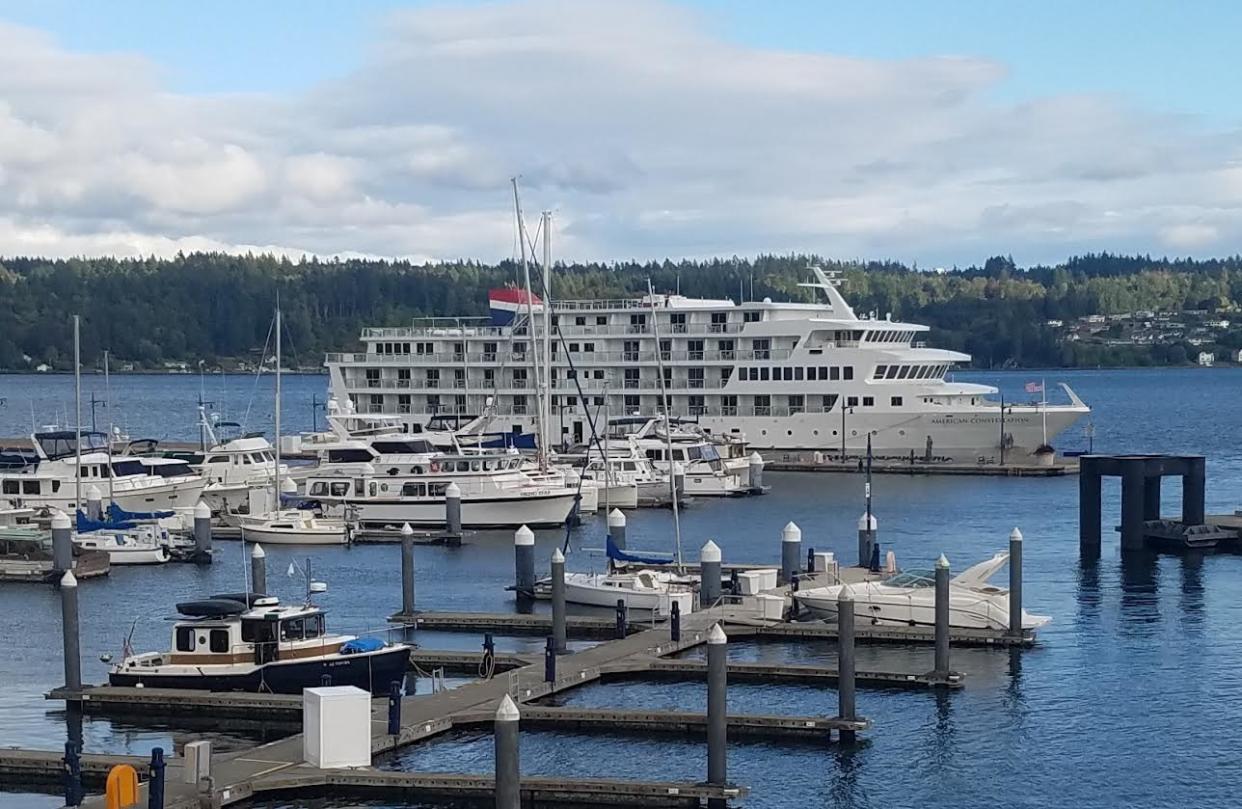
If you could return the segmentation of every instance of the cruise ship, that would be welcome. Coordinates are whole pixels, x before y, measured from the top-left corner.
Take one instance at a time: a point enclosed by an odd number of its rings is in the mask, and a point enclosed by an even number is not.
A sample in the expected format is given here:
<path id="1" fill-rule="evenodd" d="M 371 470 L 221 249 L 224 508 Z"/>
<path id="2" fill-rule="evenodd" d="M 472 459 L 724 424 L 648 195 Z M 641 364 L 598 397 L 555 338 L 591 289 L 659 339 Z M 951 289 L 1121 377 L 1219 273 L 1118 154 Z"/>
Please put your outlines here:
<path id="1" fill-rule="evenodd" d="M 549 431 L 566 446 L 589 439 L 591 418 L 600 430 L 607 418 L 662 414 L 666 391 L 672 416 L 697 422 L 703 431 L 718 436 L 743 435 L 756 450 L 822 453 L 825 459 L 859 456 L 870 441 L 876 456 L 984 462 L 1023 460 L 1091 411 L 1089 407 L 1064 383 L 1065 402 L 1000 402 L 995 387 L 953 381 L 945 376 L 971 356 L 924 345 L 928 326 L 855 313 L 841 293 L 839 279 L 813 267 L 813 280 L 800 286 L 815 289 L 818 303 L 694 299 L 676 294 L 652 294 L 624 300 L 554 301 L 548 313 L 539 298 L 515 287 L 491 291 L 491 319 L 426 319 L 404 327 L 363 329 L 364 353 L 330 353 L 326 359 L 333 395 L 351 400 L 359 413 L 399 414 L 411 424 L 422 425 L 435 416 L 492 413 L 498 429 L 514 433 L 533 432 L 538 421 L 536 352 L 551 353 Z M 549 320 L 552 340 L 543 342 Z"/>

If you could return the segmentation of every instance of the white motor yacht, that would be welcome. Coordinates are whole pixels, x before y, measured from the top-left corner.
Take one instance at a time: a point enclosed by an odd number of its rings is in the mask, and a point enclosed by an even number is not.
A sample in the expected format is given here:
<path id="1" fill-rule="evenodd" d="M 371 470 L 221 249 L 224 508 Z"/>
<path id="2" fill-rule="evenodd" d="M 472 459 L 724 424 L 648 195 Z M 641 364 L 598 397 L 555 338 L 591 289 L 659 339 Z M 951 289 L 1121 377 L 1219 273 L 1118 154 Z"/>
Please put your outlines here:
<path id="1" fill-rule="evenodd" d="M 873 624 L 934 625 L 935 583 L 934 570 L 909 570 L 900 572 L 881 580 L 804 589 L 791 594 L 799 605 L 816 617 L 836 621 L 838 599 L 843 589 L 853 597 L 855 617 Z M 988 580 L 1008 562 L 1008 553 L 998 553 L 990 559 L 970 567 L 950 580 L 950 626 L 960 628 L 1009 629 L 1008 589 L 988 584 Z M 1052 618 L 1023 612 L 1022 629 L 1036 629 L 1049 623 Z"/>
<path id="2" fill-rule="evenodd" d="M 628 437 L 662 474 L 668 475 L 670 468 L 679 468 L 684 476 L 683 489 L 687 496 L 739 496 L 751 493 L 748 464 L 744 474 L 734 465 L 726 464 L 715 443 L 700 432 L 689 427 L 663 418 L 624 417 L 610 420 L 609 427 L 614 440 Z"/>
<path id="3" fill-rule="evenodd" d="M 241 516 L 239 524 L 242 537 L 246 541 L 267 544 L 319 545 L 342 545 L 350 542 L 350 533 L 345 521 L 317 516 L 311 511 L 300 509 L 282 509 L 278 511 L 267 512 L 255 517 Z"/>
<path id="4" fill-rule="evenodd" d="M 648 569 L 642 569 L 632 572 L 583 573 L 571 572 L 565 573 L 566 602 L 601 607 L 615 607 L 619 600 L 624 600 L 628 609 L 652 613 L 659 618 L 666 618 L 671 614 L 672 604 L 677 602 L 680 613 L 686 615 L 693 609 L 695 594 L 691 583 L 673 573 Z"/>

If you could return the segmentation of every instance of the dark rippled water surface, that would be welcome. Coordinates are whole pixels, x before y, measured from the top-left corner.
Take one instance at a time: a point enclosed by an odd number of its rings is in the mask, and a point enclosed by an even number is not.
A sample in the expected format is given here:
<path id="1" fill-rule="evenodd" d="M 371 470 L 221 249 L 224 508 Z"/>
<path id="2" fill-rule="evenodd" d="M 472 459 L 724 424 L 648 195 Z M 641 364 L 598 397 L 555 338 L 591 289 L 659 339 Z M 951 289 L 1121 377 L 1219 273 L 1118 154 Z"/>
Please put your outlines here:
<path id="1" fill-rule="evenodd" d="M 1242 710 L 1242 558 L 1227 556 L 1120 559 L 1115 535 L 1106 536 L 1102 560 L 1083 567 L 1077 557 L 1076 479 L 914 478 L 878 477 L 875 502 L 882 540 L 905 566 L 927 565 L 943 551 L 958 569 L 1002 549 L 1013 525 L 1024 531 L 1027 608 L 1055 617 L 1035 649 L 1022 652 L 954 649 L 953 666 L 968 673 L 965 689 L 952 694 L 859 690 L 859 710 L 875 722 L 864 743 L 850 752 L 808 744 L 745 743 L 730 748 L 730 776 L 753 790 L 743 805 L 757 807 L 1234 806 L 1241 802 L 1242 766 L 1232 738 Z M 1208 457 L 1208 510 L 1219 514 L 1242 506 L 1242 372 L 1182 370 L 1063 373 L 1096 410 L 1095 444 L 1103 451 L 1202 452 Z M 709 537 L 722 546 L 727 560 L 777 562 L 781 526 L 791 518 L 804 528 L 804 544 L 852 558 L 862 481 L 853 476 L 769 474 L 774 492 L 764 499 L 698 503 L 683 515 L 683 538 L 689 557 Z M 109 578 L 82 584 L 83 652 L 89 682 L 106 677 L 97 655 L 117 652 L 132 623 L 138 648 L 165 648 L 172 602 L 241 585 L 243 570 L 238 544 L 224 543 L 217 565 L 114 570 Z M 59 749 L 66 737 L 65 714 L 41 695 L 60 681 L 59 601 L 50 588 L 0 584 L 0 609 L 6 620 L 0 648 L 0 744 Z M 523 735 L 523 769 L 532 774 L 699 780 L 705 775 L 705 745 L 689 739 L 530 732 Z M 282 573 L 292 559 L 309 556 L 332 590 L 323 600 L 336 629 L 376 629 L 399 603 L 399 558 L 393 546 L 268 551 L 271 582 L 291 597 L 298 587 Z M 418 606 L 429 609 L 510 610 L 511 536 L 478 534 L 465 547 L 418 549 Z M 83 727 L 87 750 L 143 753 L 205 734 L 234 749 L 283 730 L 94 719 Z M 587 687 L 558 697 L 565 705 L 702 709 L 706 698 L 702 684 L 625 682 Z M 461 733 L 405 750 L 377 763 L 386 768 L 487 772 L 492 768 L 490 736 Z M 836 712 L 834 690 L 733 683 L 729 700 L 734 711 L 820 715 Z M 834 660 L 832 644 L 736 643 L 729 652 L 737 659 L 807 662 Z M 123 382 L 142 386 L 153 412 L 170 413 L 197 393 L 197 381 L 146 377 Z M 862 646 L 859 666 L 922 672 L 930 668 L 930 650 Z M 41 395 L 60 380 L 0 377 L 8 403 L 0 412 L 0 435 L 21 432 L 22 385 Z M 672 539 L 670 513 L 632 512 L 630 547 L 667 549 Z M 601 518 L 573 532 L 570 568 L 589 568 L 592 559 L 580 549 L 602 546 Z M 478 648 L 478 637 L 421 633 L 417 641 L 430 648 Z M 0 807 L 53 806 L 54 798 L 0 793 Z M 997 382 L 1016 395 L 1027 376 L 974 374 L 970 379 Z M 1105 525 L 1117 523 L 1118 486 L 1105 483 Z M 191 435 L 192 420 L 167 417 L 165 435 Z M 538 535 L 538 553 L 545 559 L 562 535 L 549 530 Z M 290 396 L 321 392 L 322 379 L 301 379 Z M 1177 511 L 1179 486 L 1166 484 L 1166 512 Z M 538 648 L 537 639 L 508 639 L 503 648 Z M 298 803 L 291 805 L 333 809 L 358 802 Z"/>

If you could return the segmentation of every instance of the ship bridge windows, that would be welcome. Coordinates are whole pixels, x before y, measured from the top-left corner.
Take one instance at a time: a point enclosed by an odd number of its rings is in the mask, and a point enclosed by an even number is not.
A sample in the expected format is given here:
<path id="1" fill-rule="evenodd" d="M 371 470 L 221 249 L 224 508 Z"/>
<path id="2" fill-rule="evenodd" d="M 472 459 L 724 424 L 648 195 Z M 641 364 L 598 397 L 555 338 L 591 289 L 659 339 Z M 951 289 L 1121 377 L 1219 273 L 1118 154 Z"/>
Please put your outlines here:
<path id="1" fill-rule="evenodd" d="M 903 397 L 899 396 L 891 396 L 890 399 L 890 405 L 893 407 L 903 407 Z"/>
<path id="2" fill-rule="evenodd" d="M 757 322 L 761 321 L 762 313 L 758 311 L 745 311 L 743 314 L 743 323 Z"/>
<path id="3" fill-rule="evenodd" d="M 874 372 L 873 379 L 879 380 L 884 379 L 888 366 L 884 365 L 877 365 Z"/>
<path id="4" fill-rule="evenodd" d="M 828 394 L 822 396 L 822 409 L 825 413 L 831 411 L 835 406 L 839 398 L 838 394 Z"/>
<path id="5" fill-rule="evenodd" d="M 862 399 L 862 405 L 865 407 L 869 407 L 874 406 L 874 397 L 870 396 L 864 396 Z"/>
<path id="6" fill-rule="evenodd" d="M 788 410 L 791 416 L 801 413 L 805 410 L 805 396 L 798 394 L 800 395 L 788 395 Z"/>
<path id="7" fill-rule="evenodd" d="M 838 381 L 840 378 L 840 371 L 839 367 L 835 366 L 831 366 L 829 369 L 829 377 L 830 381 Z"/>
<path id="8" fill-rule="evenodd" d="M 728 320 L 728 312 L 712 312 L 709 331 L 713 333 L 721 333 L 726 331 Z"/>

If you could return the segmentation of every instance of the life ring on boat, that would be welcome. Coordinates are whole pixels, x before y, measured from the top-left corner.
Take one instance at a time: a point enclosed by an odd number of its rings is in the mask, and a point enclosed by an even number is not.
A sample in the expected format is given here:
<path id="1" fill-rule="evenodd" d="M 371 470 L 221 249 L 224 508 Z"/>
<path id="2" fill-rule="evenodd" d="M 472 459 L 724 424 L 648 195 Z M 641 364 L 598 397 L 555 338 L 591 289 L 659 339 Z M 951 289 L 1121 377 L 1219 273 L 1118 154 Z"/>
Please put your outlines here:
<path id="1" fill-rule="evenodd" d="M 430 471 L 433 473 L 438 473 L 440 470 L 440 463 L 433 461 L 430 465 Z"/>

